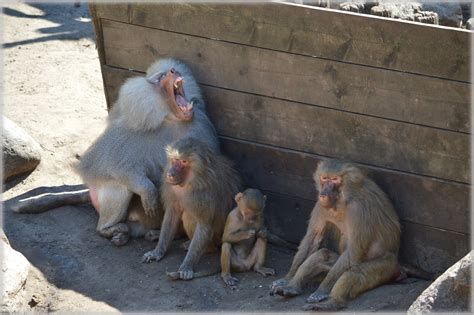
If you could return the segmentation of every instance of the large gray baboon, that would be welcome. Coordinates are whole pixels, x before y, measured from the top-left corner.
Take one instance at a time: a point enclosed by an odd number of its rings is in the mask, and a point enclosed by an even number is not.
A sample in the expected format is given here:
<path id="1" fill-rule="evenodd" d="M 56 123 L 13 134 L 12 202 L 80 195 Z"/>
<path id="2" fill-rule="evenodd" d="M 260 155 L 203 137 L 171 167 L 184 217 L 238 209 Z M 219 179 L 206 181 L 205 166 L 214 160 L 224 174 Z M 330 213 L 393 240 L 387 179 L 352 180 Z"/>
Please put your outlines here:
<path id="1" fill-rule="evenodd" d="M 20 213 L 32 213 L 44 211 L 61 205 L 91 201 L 100 215 L 96 230 L 102 235 L 111 239 L 115 245 L 124 245 L 128 240 L 130 235 L 141 236 L 150 231 L 153 238 L 154 230 L 160 228 L 163 215 L 159 194 L 163 169 L 167 162 L 165 146 L 189 135 L 207 143 L 212 151 L 219 153 L 219 146 L 215 129 L 206 114 L 204 102 L 200 90 L 189 68 L 175 59 L 162 59 L 152 64 L 147 71 L 146 77 L 136 77 L 128 79 L 120 89 L 118 99 L 110 111 L 106 129 L 83 155 L 77 168 L 82 179 L 89 189 L 74 193 L 64 193 L 19 201 L 17 197 L 11 209 Z"/>

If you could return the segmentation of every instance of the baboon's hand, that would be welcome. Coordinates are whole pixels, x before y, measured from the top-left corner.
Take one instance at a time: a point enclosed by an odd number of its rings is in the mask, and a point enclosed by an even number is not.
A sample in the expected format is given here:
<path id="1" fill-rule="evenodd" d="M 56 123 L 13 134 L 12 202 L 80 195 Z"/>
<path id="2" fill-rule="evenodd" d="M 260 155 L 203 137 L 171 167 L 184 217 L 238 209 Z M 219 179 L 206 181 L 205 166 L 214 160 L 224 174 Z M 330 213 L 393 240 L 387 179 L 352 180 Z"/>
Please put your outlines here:
<path id="1" fill-rule="evenodd" d="M 329 298 L 329 293 L 328 293 L 324 291 L 317 290 L 311 294 L 306 300 L 307 303 L 316 303 L 320 302 Z"/>
<path id="2" fill-rule="evenodd" d="M 148 252 L 147 252 L 143 255 L 142 262 L 143 263 L 149 263 L 153 261 L 159 261 L 164 257 L 164 253 L 162 253 L 156 249 Z"/>
<path id="3" fill-rule="evenodd" d="M 257 236 L 258 238 L 267 239 L 268 231 L 264 226 L 263 228 L 258 231 Z"/>
<path id="4" fill-rule="evenodd" d="M 253 238 L 256 234 L 256 230 L 254 229 L 248 229 L 247 232 L 247 237 L 248 239 Z"/>

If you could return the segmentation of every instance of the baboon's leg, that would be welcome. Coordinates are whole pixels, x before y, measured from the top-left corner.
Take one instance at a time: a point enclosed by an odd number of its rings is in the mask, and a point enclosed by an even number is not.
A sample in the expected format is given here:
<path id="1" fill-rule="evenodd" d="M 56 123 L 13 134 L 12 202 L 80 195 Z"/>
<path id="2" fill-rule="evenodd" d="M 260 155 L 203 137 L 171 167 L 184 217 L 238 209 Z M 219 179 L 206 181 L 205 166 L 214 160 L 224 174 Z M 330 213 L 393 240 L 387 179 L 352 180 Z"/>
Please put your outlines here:
<path id="1" fill-rule="evenodd" d="M 309 304 L 305 306 L 305 310 L 336 310 L 344 307 L 349 300 L 353 299 L 362 293 L 366 291 L 381 285 L 390 281 L 399 268 L 397 258 L 395 255 L 391 253 L 379 258 L 370 260 L 357 265 L 351 266 L 347 271 L 346 270 L 336 282 L 331 292 L 328 300 L 314 304 Z M 311 302 L 311 296 L 307 299 Z"/>
<path id="2" fill-rule="evenodd" d="M 250 256 L 254 255 L 255 257 L 253 261 L 253 270 L 260 274 L 264 276 L 272 275 L 276 275 L 274 269 L 265 267 L 263 266 L 265 261 L 267 242 L 267 240 L 262 238 L 257 238 L 257 239 L 250 255 L 248 256 Z"/>
<path id="3" fill-rule="evenodd" d="M 112 238 L 112 242 L 116 245 L 124 245 L 128 240 L 128 226 L 122 222 L 126 222 L 128 206 L 132 196 L 132 193 L 125 186 L 109 184 L 111 185 L 103 185 L 97 188 L 99 220 L 97 226 L 97 230 L 99 234 L 107 238 Z"/>
<path id="4" fill-rule="evenodd" d="M 209 246 L 211 244 L 213 235 L 212 230 L 212 226 L 208 224 L 202 223 L 198 223 L 195 230 L 187 253 L 184 260 L 180 266 L 178 270 L 180 275 L 180 279 L 185 280 L 189 280 L 193 278 L 195 264 L 199 261 L 200 258 Z"/>
<path id="5" fill-rule="evenodd" d="M 232 250 L 232 246 L 229 242 L 225 242 L 222 244 L 221 251 L 221 276 L 224 282 L 228 285 L 232 286 L 236 285 L 239 280 L 231 275 L 231 267 L 235 264 L 234 259 L 237 259 L 236 258 Z"/>
<path id="6" fill-rule="evenodd" d="M 289 281 L 288 285 L 277 288 L 276 292 L 274 293 L 283 296 L 295 296 L 300 294 L 303 288 L 307 283 L 316 278 L 320 274 L 328 272 L 332 267 L 338 258 L 338 254 L 327 249 L 323 248 L 310 255 L 300 266 L 297 271 L 293 278 Z"/>
<path id="7" fill-rule="evenodd" d="M 172 241 L 176 235 L 179 225 L 181 221 L 181 213 L 173 208 L 169 208 L 171 209 L 166 209 L 162 224 L 162 227 L 160 231 L 159 240 L 157 245 L 154 250 L 145 253 L 143 256 L 142 262 L 147 263 L 154 261 L 159 261 L 163 258 L 167 251 Z"/>

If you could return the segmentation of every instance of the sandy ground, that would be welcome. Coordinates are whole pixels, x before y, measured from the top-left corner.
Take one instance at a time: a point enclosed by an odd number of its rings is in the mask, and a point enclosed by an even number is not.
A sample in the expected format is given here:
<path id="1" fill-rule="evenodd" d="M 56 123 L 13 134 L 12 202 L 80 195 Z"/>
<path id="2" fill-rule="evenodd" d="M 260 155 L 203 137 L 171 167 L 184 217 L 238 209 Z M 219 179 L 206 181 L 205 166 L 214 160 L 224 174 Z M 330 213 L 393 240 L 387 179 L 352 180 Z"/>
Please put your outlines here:
<path id="1" fill-rule="evenodd" d="M 133 240 L 126 247 L 116 248 L 94 232 L 98 216 L 89 204 L 82 207 L 64 207 L 36 215 L 17 215 L 6 209 L 4 213 L 4 230 L 14 248 L 24 254 L 33 265 L 25 287 L 32 311 L 108 311 L 112 310 L 129 311 L 299 311 L 306 298 L 318 285 L 309 286 L 301 297 L 290 299 L 282 299 L 268 296 L 268 286 L 276 277 L 264 278 L 253 273 L 238 274 L 241 281 L 237 290 L 228 289 L 217 275 L 188 282 L 171 282 L 165 279 L 164 270 L 176 270 L 184 256 L 184 251 L 179 248 L 180 241 L 175 241 L 169 255 L 160 263 L 144 264 L 140 263 L 143 253 L 153 248 L 154 244 L 141 240 Z M 41 164 L 35 171 L 4 186 L 4 200 L 36 187 L 80 183 L 79 177 L 73 173 L 71 166 L 105 126 L 107 112 L 93 30 L 87 6 L 75 7 L 71 4 L 9 4 L 4 9 L 4 114 L 23 128 L 40 143 L 44 150 Z M 421 280 L 409 279 L 408 283 L 387 285 L 367 293 L 350 303 L 346 311 L 406 311 L 411 303 L 429 283 Z M 267 265 L 276 269 L 278 275 L 283 276 L 289 267 L 294 252 L 271 246 L 268 253 Z M 201 268 L 218 263 L 218 256 L 213 255 L 202 258 Z"/>

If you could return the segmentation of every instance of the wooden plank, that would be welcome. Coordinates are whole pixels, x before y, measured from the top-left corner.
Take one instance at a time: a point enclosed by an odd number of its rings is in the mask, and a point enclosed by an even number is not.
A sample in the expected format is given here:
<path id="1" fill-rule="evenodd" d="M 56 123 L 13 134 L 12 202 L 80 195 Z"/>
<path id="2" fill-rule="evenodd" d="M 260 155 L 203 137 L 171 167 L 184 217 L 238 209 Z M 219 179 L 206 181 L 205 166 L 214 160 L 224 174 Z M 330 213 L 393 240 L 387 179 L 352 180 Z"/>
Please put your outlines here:
<path id="1" fill-rule="evenodd" d="M 90 10 L 95 13 L 92 16 L 94 20 L 97 19 L 106 19 L 118 21 L 128 23 L 130 22 L 130 15 L 131 5 L 126 3 L 90 3 L 89 6 Z"/>
<path id="2" fill-rule="evenodd" d="M 470 187 L 465 185 L 377 168 L 357 165 L 364 171 L 387 193 L 402 220 L 462 233 L 470 233 Z M 312 177 L 318 163 L 325 158 L 320 156 L 298 152 L 221 137 L 221 144 L 222 152 L 232 158 L 241 174 L 246 185 L 273 192 L 307 200 L 314 204 L 317 197 L 317 191 Z"/>
<path id="3" fill-rule="evenodd" d="M 284 3 L 248 4 L 172 4 L 160 5 L 135 3 L 131 8 L 131 23 L 144 26 L 259 47 L 341 61 L 463 81 L 470 82 L 470 33 L 463 30 L 402 21 L 352 13 Z"/>
<path id="4" fill-rule="evenodd" d="M 402 222 L 402 234 L 400 254 L 400 261 L 412 264 L 430 272 L 439 273 L 443 272 L 452 265 L 467 254 L 471 248 L 470 243 L 471 235 L 455 233 L 420 225 L 407 222 Z"/>
<path id="5" fill-rule="evenodd" d="M 200 83 L 230 89 L 346 111 L 456 131 L 469 132 L 470 118 L 470 85 L 468 84 L 336 62 L 285 53 L 178 34 L 104 20 L 103 27 L 107 65 L 144 72 L 153 61 L 160 57 L 175 57 L 183 60 L 191 67 Z"/>
<path id="6" fill-rule="evenodd" d="M 442 272 L 461 258 L 470 250 L 469 242 L 470 240 L 470 235 L 443 230 L 408 222 L 401 220 L 402 234 L 400 252 L 399 258 L 402 263 L 408 263 L 430 272 L 437 273 Z M 267 196 L 267 205 L 265 211 L 265 218 L 266 224 L 270 231 L 287 240 L 294 243 L 299 243 L 306 231 L 309 218 L 314 203 L 306 200 L 288 196 L 265 192 Z M 333 241 L 328 243 L 329 247 L 335 250 Z"/>
<path id="7" fill-rule="evenodd" d="M 138 73 L 121 69 L 117 69 L 106 66 L 102 66 L 102 71 L 104 78 L 104 83 L 105 91 L 108 100 L 107 107 L 110 111 L 110 109 L 116 101 L 118 97 L 119 90 L 122 84 L 130 77 L 140 75 L 144 75 L 139 73 Z"/>
<path id="8" fill-rule="evenodd" d="M 470 182 L 469 164 L 469 149 L 470 139 L 468 135 L 353 114 L 330 110 L 232 91 L 211 87 L 203 86 L 204 97 L 209 101 L 208 112 L 220 135 L 331 157 L 413 173 L 464 182 Z"/>
<path id="9" fill-rule="evenodd" d="M 336 111 L 237 92 L 207 86 L 203 86 L 204 97 L 208 101 L 208 112 L 220 135 L 273 145 L 305 152 L 398 170 L 462 182 L 470 181 L 469 164 L 469 136 L 457 133 Z"/>

